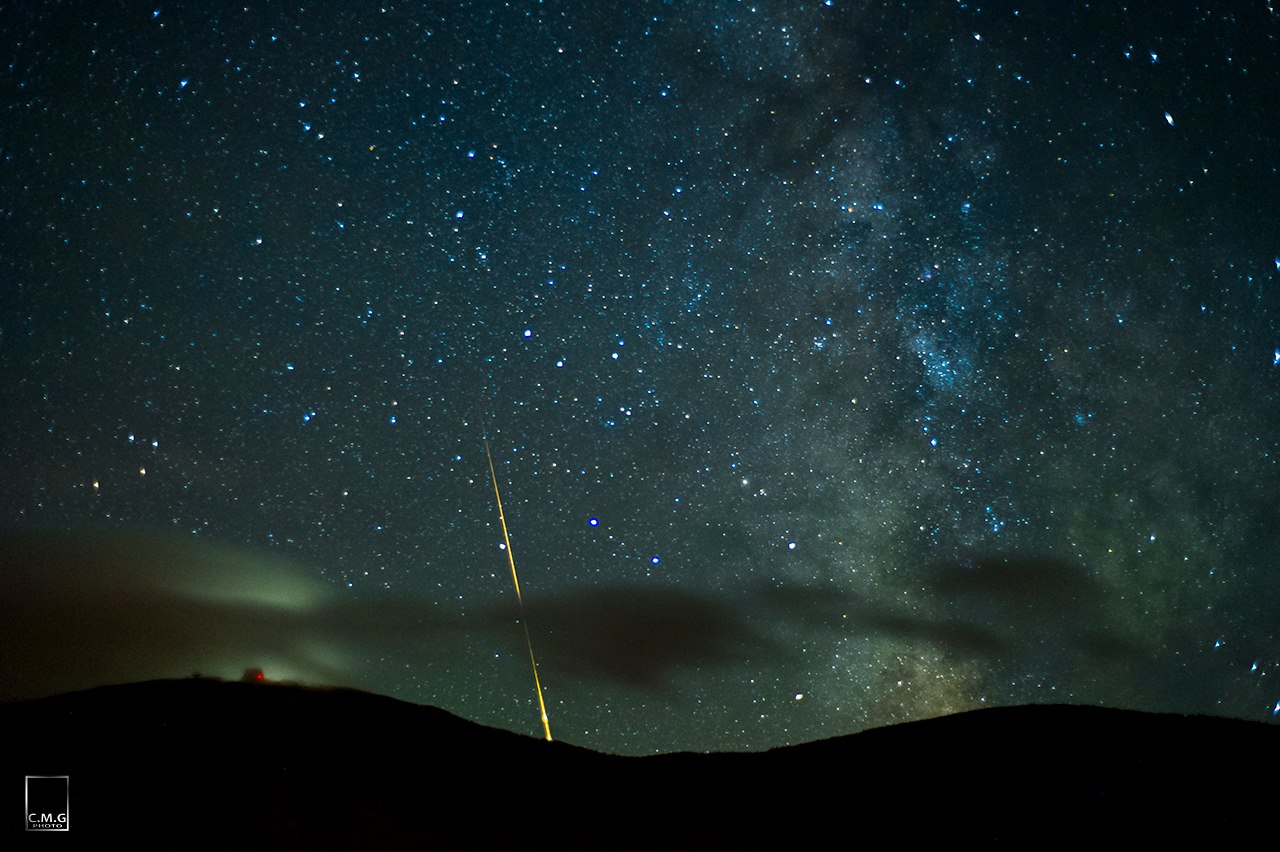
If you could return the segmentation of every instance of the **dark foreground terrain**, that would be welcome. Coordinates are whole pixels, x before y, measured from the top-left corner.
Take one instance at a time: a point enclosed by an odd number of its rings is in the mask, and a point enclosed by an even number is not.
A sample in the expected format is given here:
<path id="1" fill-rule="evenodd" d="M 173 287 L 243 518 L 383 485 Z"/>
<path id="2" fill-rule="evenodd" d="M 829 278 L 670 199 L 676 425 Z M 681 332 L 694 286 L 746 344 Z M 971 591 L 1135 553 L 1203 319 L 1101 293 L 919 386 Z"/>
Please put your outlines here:
<path id="1" fill-rule="evenodd" d="M 1045 706 L 986 710 L 763 753 L 615 757 L 474 725 L 440 710 L 359 692 L 192 679 L 117 686 L 0 707 L 0 848 L 98 847 L 111 838 L 135 848 L 293 848 L 297 849 L 498 848 L 792 848 L 813 842 L 848 847 L 872 843 L 983 839 L 1038 846 L 1075 840 L 1210 841 L 1255 837 L 1272 819 L 1280 752 L 1280 726 L 1212 718 L 1153 715 L 1092 708 Z M 24 775 L 70 775 L 70 832 L 57 835 L 23 831 Z"/>

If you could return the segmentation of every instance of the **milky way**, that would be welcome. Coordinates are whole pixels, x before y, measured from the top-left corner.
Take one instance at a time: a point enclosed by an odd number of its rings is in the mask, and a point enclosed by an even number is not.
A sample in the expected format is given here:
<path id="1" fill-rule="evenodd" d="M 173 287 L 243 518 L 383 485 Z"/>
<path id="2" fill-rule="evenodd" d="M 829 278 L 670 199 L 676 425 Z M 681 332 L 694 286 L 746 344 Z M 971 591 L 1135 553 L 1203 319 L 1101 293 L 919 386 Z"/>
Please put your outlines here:
<path id="1" fill-rule="evenodd" d="M 830 3 L 441 3 L 371 6 L 22 4 L 1 16 L 0 229 L 0 401 L 11 423 L 0 446 L 9 605 L 27 626 L 110 647 L 117 623 L 144 624 L 106 665 L 78 662 L 79 680 L 222 673 L 275 661 L 277 676 L 356 685 L 537 736 L 540 724 L 483 447 L 490 440 L 554 734 L 562 740 L 613 751 L 757 749 L 984 706 L 1063 701 L 1271 720 L 1280 703 L 1280 427 L 1280 75 L 1276 62 L 1280 21 L 1262 0 L 1209 9 L 1178 2 L 1128 12 L 1111 4 Z M 51 672 L 75 649 L 52 639 L 40 645 Z M 256 600 L 282 583 L 306 595 Z"/>

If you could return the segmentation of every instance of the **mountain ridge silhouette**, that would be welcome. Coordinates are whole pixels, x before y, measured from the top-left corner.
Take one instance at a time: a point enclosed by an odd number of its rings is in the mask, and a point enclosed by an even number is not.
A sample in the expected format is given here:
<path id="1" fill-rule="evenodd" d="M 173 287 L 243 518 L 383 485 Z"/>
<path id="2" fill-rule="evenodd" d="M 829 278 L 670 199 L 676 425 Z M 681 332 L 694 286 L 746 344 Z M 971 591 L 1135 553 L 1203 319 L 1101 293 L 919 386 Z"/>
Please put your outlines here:
<path id="1" fill-rule="evenodd" d="M 692 847 L 772 848 L 839 837 L 966 837 L 1015 842 L 1108 836 L 1136 839 L 1246 837 L 1270 807 L 1268 770 L 1280 755 L 1280 726 L 1215 717 L 1187 717 L 1088 707 L 1045 705 L 986 709 L 759 752 L 618 756 L 478 725 L 436 708 L 354 690 L 192 679 L 109 686 L 0 706 L 0 722 L 12 740 L 0 758 L 7 801 L 0 839 L 24 840 L 18 805 L 23 775 L 70 775 L 70 840 L 92 845 L 105 839 L 166 837 L 187 848 L 494 848 L 515 843 L 576 848 Z"/>

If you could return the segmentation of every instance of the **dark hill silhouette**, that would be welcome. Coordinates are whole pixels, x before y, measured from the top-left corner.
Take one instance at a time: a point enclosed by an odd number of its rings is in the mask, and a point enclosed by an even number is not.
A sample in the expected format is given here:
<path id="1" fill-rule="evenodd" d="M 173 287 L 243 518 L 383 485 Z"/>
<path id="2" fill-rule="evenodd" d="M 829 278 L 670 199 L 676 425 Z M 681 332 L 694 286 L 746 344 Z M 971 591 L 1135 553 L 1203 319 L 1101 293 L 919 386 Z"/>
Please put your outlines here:
<path id="1" fill-rule="evenodd" d="M 1260 723 L 1078 707 L 1040 706 L 983 710 L 761 753 L 620 757 L 483 727 L 441 711 L 359 691 L 195 679 L 116 686 L 0 706 L 4 802 L 0 847 L 27 847 L 50 836 L 23 833 L 20 808 L 23 775 L 69 774 L 71 832 L 56 839 L 99 848 L 106 837 L 148 847 L 345 849 L 452 848 L 790 848 L 810 844 L 969 839 L 1057 845 L 1069 840 L 1221 840 L 1247 837 L 1270 820 L 1280 728 Z"/>

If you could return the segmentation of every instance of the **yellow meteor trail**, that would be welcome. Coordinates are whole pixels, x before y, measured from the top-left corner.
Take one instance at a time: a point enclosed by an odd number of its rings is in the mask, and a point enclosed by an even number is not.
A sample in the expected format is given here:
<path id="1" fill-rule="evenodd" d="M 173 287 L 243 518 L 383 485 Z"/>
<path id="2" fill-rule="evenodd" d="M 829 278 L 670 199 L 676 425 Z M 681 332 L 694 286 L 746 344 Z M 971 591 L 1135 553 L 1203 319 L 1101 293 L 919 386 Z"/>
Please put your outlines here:
<path id="1" fill-rule="evenodd" d="M 495 492 L 495 497 L 504 538 L 505 547 L 509 562 L 521 617 L 520 619 L 529 653 L 545 737 L 546 741 L 552 741 L 548 717 L 545 705 L 536 661 L 524 611 L 518 578 L 502 505 L 497 481 L 489 445 L 486 439 L 485 446 L 487 459 Z"/>

